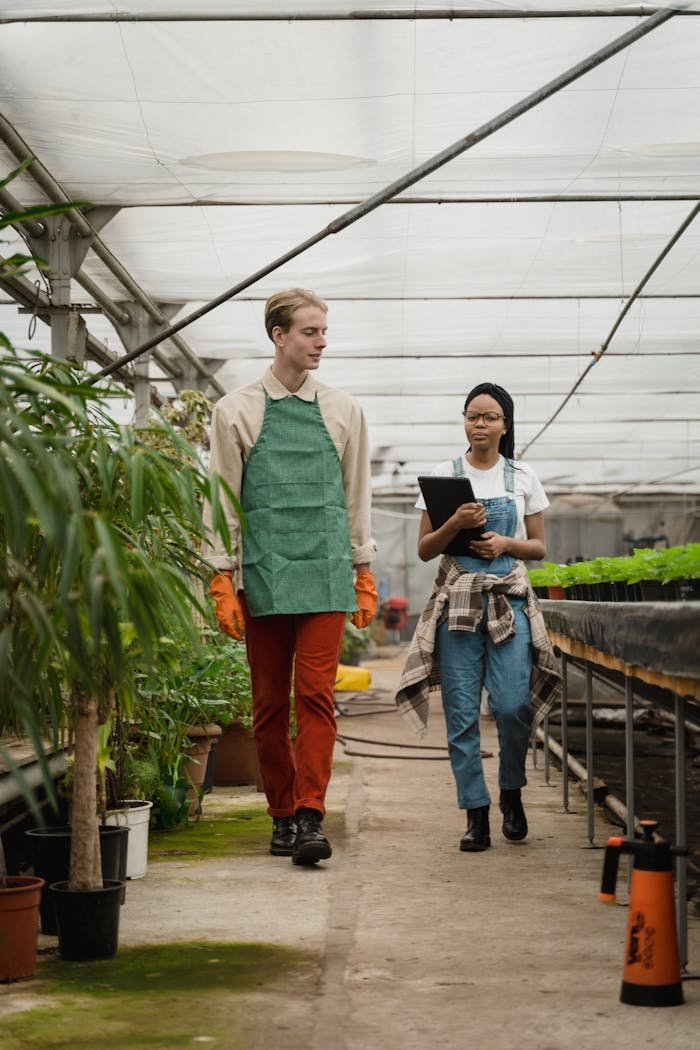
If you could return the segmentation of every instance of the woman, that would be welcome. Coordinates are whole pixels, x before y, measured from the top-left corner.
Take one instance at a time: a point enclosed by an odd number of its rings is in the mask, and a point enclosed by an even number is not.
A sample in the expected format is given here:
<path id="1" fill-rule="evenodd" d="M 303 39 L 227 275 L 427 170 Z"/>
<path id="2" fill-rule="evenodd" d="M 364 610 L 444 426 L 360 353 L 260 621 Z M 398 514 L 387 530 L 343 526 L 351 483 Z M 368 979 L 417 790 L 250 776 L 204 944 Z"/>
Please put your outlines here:
<path id="1" fill-rule="evenodd" d="M 490 846 L 489 808 L 491 799 L 484 779 L 480 750 L 479 721 L 482 687 L 486 688 L 498 728 L 500 806 L 503 816 L 502 832 L 511 842 L 525 839 L 528 829 L 520 791 L 526 783 L 525 764 L 534 703 L 540 720 L 558 696 L 559 678 L 542 618 L 522 560 L 539 560 L 545 556 L 544 510 L 549 502 L 533 469 L 514 459 L 514 413 L 512 397 L 499 385 L 486 382 L 475 387 L 466 398 L 463 414 L 468 447 L 464 456 L 437 465 L 433 474 L 469 477 L 477 502 L 462 504 L 445 524 L 434 530 L 421 497 L 415 506 L 423 510 L 417 551 L 424 562 L 442 556 L 432 595 L 415 631 L 397 695 L 397 703 L 421 732 L 426 729 L 428 692 L 440 684 L 446 721 L 450 760 L 457 787 L 458 805 L 468 813 L 467 829 L 460 842 L 461 851 L 483 851 Z M 451 556 L 442 552 L 462 529 L 485 527 L 481 538 L 470 542 L 468 554 Z"/>

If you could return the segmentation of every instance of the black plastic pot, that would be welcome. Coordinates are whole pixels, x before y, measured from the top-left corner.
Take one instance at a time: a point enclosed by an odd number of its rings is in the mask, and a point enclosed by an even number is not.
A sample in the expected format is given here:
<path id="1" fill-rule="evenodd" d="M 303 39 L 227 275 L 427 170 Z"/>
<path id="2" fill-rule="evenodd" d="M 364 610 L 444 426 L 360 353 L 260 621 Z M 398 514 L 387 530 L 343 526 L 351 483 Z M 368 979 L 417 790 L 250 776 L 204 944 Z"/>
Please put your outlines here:
<path id="1" fill-rule="evenodd" d="M 41 933 L 56 935 L 57 928 L 51 884 L 69 879 L 71 828 L 67 825 L 63 826 L 28 830 L 26 834 L 32 844 L 34 863 L 34 873 L 45 881 L 40 908 Z M 126 864 L 126 849 L 122 847 L 128 842 L 128 837 L 123 834 L 124 828 L 108 825 L 100 825 L 100 849 L 103 880 L 118 880 L 123 851 L 124 871 Z"/>
<path id="2" fill-rule="evenodd" d="M 211 738 L 211 746 L 208 754 L 204 779 L 203 784 L 204 794 L 211 793 L 213 787 L 215 764 L 215 754 L 218 743 L 218 737 Z"/>
<path id="3" fill-rule="evenodd" d="M 691 579 L 679 579 L 672 581 L 675 585 L 676 596 L 676 600 L 685 601 L 696 601 L 700 600 L 700 579 Z"/>
<path id="4" fill-rule="evenodd" d="M 597 585 L 598 599 L 599 601 L 608 602 L 613 600 L 613 585 L 609 582 L 599 582 Z"/>
<path id="5" fill-rule="evenodd" d="M 641 600 L 646 601 L 663 601 L 664 597 L 663 584 L 658 580 L 641 580 L 638 585 Z"/>
<path id="6" fill-rule="evenodd" d="M 50 887 L 53 897 L 57 922 L 59 952 L 62 958 L 73 961 L 82 961 L 109 958 L 115 955 L 118 947 L 120 904 L 124 883 L 118 880 L 105 880 L 101 889 L 89 891 L 69 891 L 67 881 L 54 882 Z"/>

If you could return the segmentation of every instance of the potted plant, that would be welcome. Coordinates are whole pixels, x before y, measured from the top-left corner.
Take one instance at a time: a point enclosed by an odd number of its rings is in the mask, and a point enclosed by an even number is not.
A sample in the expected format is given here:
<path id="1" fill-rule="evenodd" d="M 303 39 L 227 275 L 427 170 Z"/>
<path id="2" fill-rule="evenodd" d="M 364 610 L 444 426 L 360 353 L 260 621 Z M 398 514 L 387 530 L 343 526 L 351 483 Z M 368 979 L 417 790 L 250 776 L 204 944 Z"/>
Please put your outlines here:
<path id="1" fill-rule="evenodd" d="M 0 415 L 3 421 L 0 484 L 0 590 L 3 596 L 3 645 L 0 655 L 0 692 L 12 696 L 10 716 L 24 725 L 40 754 L 42 732 L 58 734 L 67 723 L 75 738 L 71 809 L 72 839 L 69 880 L 56 891 L 68 901 L 74 919 L 85 915 L 85 905 L 76 906 L 74 894 L 83 893 L 101 903 L 105 893 L 100 868 L 96 771 L 99 728 L 110 716 L 118 689 L 127 698 L 133 695 L 135 669 L 154 669 L 162 655 L 168 628 L 175 622 L 186 632 L 197 633 L 192 610 L 198 605 L 191 579 L 211 574 L 198 552 L 205 534 L 200 507 L 205 495 L 213 506 L 215 526 L 228 543 L 216 479 L 209 481 L 191 446 L 163 421 L 160 428 L 168 447 L 164 450 L 147 443 L 135 428 L 117 426 L 106 411 L 108 392 L 96 390 L 72 365 L 45 357 L 21 358 L 9 350 L 0 360 Z"/>
<path id="2" fill-rule="evenodd" d="M 131 768 L 137 768 L 145 761 L 154 765 L 158 772 L 154 798 L 154 824 L 163 827 L 171 827 L 199 813 L 210 749 L 222 730 L 234 717 L 235 705 L 231 687 L 236 675 L 237 664 L 231 650 L 235 643 L 208 624 L 200 629 L 196 637 L 187 637 L 177 625 L 172 626 L 167 643 L 168 649 L 156 679 L 143 676 L 137 687 L 137 696 L 133 711 L 132 738 L 126 750 Z"/>

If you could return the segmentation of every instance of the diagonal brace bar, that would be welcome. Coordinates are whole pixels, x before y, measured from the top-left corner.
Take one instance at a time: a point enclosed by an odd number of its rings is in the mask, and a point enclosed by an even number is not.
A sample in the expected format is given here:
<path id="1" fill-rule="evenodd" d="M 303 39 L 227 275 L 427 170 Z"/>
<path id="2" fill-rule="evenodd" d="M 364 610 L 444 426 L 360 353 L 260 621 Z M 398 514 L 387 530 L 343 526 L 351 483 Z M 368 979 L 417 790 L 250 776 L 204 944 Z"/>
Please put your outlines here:
<path id="1" fill-rule="evenodd" d="M 592 369 L 606 352 L 612 339 L 632 305 L 661 263 L 694 220 L 700 211 L 700 201 L 691 211 L 663 248 L 625 303 L 610 331 L 599 350 L 592 352 L 592 359 L 580 375 L 559 406 L 530 440 L 518 453 L 518 458 L 522 457 L 525 453 L 555 420 L 584 381 Z"/>
<path id="2" fill-rule="evenodd" d="M 173 335 L 332 234 L 336 234 L 403 191 L 421 180 L 590 71 L 664 23 L 676 14 L 676 8 L 670 7 L 661 10 L 632 29 L 618 37 L 474 131 L 460 139 L 391 184 L 341 215 L 326 227 L 220 295 L 96 374 L 92 380 L 94 382 L 151 349 L 161 341 Z"/>

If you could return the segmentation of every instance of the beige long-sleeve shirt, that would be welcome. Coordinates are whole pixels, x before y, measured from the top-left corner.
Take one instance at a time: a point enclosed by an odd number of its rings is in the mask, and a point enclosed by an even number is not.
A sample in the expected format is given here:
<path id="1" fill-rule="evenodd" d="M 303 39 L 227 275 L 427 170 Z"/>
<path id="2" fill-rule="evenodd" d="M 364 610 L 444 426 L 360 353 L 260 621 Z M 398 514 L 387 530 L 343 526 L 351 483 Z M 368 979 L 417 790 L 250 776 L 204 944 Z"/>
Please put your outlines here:
<path id="1" fill-rule="evenodd" d="M 245 464 L 261 432 L 265 410 L 265 392 L 274 400 L 294 396 L 311 403 L 316 396 L 324 422 L 337 451 L 341 466 L 348 513 L 353 565 L 374 561 L 376 546 L 370 535 L 371 486 L 369 444 L 366 422 L 359 403 L 348 394 L 320 383 L 309 373 L 300 388 L 293 394 L 268 369 L 259 380 L 222 397 L 214 407 L 211 429 L 211 451 L 210 470 L 221 475 L 236 496 L 240 497 Z M 221 546 L 210 545 L 203 552 L 216 569 L 234 571 L 234 586 L 239 590 L 243 585 L 241 566 L 242 556 L 240 524 L 233 510 L 228 504 L 226 514 L 232 538 L 233 556 L 229 556 Z M 205 512 L 206 524 L 210 526 L 210 514 L 208 506 Z"/>

